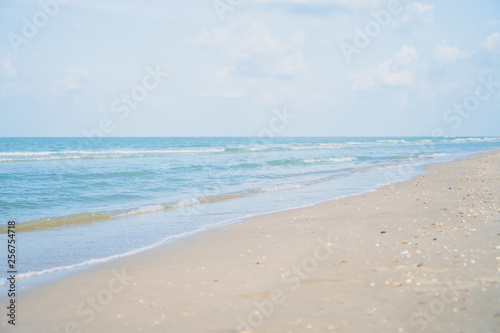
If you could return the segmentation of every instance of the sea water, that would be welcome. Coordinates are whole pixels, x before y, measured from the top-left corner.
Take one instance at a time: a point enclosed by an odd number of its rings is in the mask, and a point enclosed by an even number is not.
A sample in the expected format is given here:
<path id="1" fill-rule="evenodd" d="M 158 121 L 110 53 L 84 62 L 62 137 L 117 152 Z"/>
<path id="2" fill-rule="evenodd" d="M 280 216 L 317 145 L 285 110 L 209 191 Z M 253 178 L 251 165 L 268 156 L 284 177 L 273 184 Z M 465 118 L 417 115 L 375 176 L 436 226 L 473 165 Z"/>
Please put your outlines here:
<path id="1" fill-rule="evenodd" d="M 17 269 L 19 278 L 34 278 L 41 275 L 48 276 L 54 272 L 82 267 L 137 253 L 216 226 L 237 221 L 250 216 L 304 206 L 332 199 L 369 191 L 386 184 L 406 180 L 424 171 L 424 165 L 447 161 L 500 148 L 500 138 L 491 137 L 471 138 L 319 138 L 103 138 L 98 141 L 85 138 L 0 138 L 0 247 L 7 248 L 7 221 L 16 221 Z M 0 250 L 0 261 L 7 263 L 7 253 Z M 0 285 L 5 286 L 5 280 L 0 280 Z"/>

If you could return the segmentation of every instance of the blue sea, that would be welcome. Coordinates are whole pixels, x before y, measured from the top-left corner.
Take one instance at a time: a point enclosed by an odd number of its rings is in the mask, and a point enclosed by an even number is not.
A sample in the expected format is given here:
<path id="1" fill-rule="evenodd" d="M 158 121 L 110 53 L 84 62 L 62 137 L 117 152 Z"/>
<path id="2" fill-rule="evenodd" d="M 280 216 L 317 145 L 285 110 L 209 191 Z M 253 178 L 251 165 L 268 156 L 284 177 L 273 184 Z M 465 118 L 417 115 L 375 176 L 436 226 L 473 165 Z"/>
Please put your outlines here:
<path id="1" fill-rule="evenodd" d="M 54 276 L 55 272 L 68 271 L 140 252 L 214 227 L 239 221 L 246 217 L 310 205 L 332 199 L 374 190 L 385 184 L 407 180 L 423 171 L 426 165 L 455 159 L 500 148 L 500 138 L 493 137 L 455 138 L 379 138 L 317 138 L 105 138 L 101 139 L 73 138 L 0 138 L 0 246 L 6 248 L 6 226 L 9 221 L 16 221 L 17 269 L 21 279 L 37 280 L 41 276 Z M 0 262 L 7 262 L 6 249 L 0 252 Z"/>

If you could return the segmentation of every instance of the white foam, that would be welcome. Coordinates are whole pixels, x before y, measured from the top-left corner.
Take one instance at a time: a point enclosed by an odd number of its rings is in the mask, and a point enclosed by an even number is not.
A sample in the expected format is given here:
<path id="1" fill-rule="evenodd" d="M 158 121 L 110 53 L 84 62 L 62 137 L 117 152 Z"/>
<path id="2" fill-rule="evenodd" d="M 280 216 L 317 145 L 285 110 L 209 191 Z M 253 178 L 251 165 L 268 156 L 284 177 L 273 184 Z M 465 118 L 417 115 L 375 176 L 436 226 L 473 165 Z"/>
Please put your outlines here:
<path id="1" fill-rule="evenodd" d="M 190 154 L 203 154 L 224 152 L 224 149 L 205 149 L 203 150 L 124 150 L 102 151 L 80 151 L 76 150 L 72 151 L 44 152 L 4 152 L 0 153 L 0 156 L 9 157 L 19 157 L 17 158 L 8 158 L 0 159 L 0 162 L 34 161 L 66 160 L 71 159 L 105 158 L 141 157 L 151 155 L 167 155 Z"/>
<path id="2" fill-rule="evenodd" d="M 331 162 L 335 163 L 338 162 L 348 162 L 357 161 L 357 158 L 355 157 L 346 157 L 342 158 L 336 158 L 320 159 L 316 159 L 304 160 L 305 163 L 312 163 Z"/>
<path id="3" fill-rule="evenodd" d="M 441 157 L 448 156 L 451 154 L 443 153 L 436 153 L 432 154 L 426 154 L 418 155 L 418 157 L 432 157 L 430 158 Z"/>
<path id="4" fill-rule="evenodd" d="M 384 143 L 389 143 L 394 144 L 403 143 L 407 143 L 407 141 L 405 140 L 378 140 L 375 142 Z"/>
<path id="5" fill-rule="evenodd" d="M 179 208 L 190 207 L 195 206 L 201 203 L 197 198 L 192 198 L 190 199 L 186 199 L 179 201 L 176 205 L 172 206 L 175 208 Z"/>
<path id="6" fill-rule="evenodd" d="M 447 142 L 458 143 L 477 142 L 499 142 L 500 140 L 500 138 L 499 137 L 489 138 L 491 137 L 484 138 L 480 138 L 472 137 L 470 138 L 456 138 L 452 140 L 444 141 Z"/>
<path id="7" fill-rule="evenodd" d="M 141 253 L 143 252 L 157 247 L 175 239 L 181 238 L 192 235 L 207 229 L 203 228 L 188 232 L 187 232 L 172 236 L 167 237 L 149 246 L 144 247 L 123 253 L 110 256 L 104 258 L 87 260 L 83 262 L 71 265 L 63 266 L 56 267 L 39 271 L 31 271 L 24 273 L 18 274 L 15 279 L 26 279 L 38 276 L 57 272 L 67 270 L 108 262 L 117 259 Z M 2 278 L 0 281 L 0 286 L 6 285 L 6 279 Z"/>
<path id="8" fill-rule="evenodd" d="M 296 189 L 302 188 L 306 186 L 305 184 L 301 184 L 295 183 L 297 184 L 288 184 L 274 185 L 276 186 L 262 188 L 260 191 L 263 192 L 277 192 Z"/>
<path id="9" fill-rule="evenodd" d="M 165 210 L 165 207 L 162 205 L 147 205 L 149 206 L 144 206 L 137 209 L 131 210 L 127 212 L 114 216 L 114 218 L 118 218 L 143 214 L 149 213 L 158 212 Z"/>

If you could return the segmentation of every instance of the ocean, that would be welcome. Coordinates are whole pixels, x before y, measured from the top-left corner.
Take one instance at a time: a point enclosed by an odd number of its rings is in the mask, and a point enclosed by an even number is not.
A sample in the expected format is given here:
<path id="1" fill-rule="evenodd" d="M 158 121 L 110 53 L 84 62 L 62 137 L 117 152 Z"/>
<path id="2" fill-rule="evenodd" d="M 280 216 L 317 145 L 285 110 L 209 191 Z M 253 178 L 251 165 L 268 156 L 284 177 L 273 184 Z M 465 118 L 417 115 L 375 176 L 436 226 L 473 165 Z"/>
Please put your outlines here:
<path id="1" fill-rule="evenodd" d="M 104 138 L 100 139 L 74 138 L 0 138 L 0 247 L 0 260 L 7 265 L 7 221 L 16 221 L 16 238 L 18 279 L 34 279 L 56 276 L 55 272 L 68 271 L 140 252 L 214 227 L 239 221 L 245 217 L 310 205 L 332 199 L 371 191 L 385 184 L 407 180 L 423 171 L 428 164 L 448 161 L 500 148 L 500 138 L 493 137 L 469 138 L 393 138 L 335 138 L 329 137 L 301 138 Z M 0 289 L 6 287 L 4 278 L 0 283 Z"/>

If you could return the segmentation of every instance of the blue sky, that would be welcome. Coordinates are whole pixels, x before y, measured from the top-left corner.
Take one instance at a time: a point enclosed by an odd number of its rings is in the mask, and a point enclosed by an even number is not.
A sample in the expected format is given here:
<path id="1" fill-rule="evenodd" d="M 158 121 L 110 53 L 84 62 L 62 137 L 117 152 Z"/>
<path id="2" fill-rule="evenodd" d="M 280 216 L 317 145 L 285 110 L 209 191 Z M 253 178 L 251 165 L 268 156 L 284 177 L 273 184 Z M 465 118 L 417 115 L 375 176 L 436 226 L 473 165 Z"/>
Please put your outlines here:
<path id="1" fill-rule="evenodd" d="M 274 117 L 273 109 L 285 109 L 296 117 L 279 135 L 292 136 L 429 136 L 435 134 L 447 136 L 500 136 L 500 2 L 493 0 L 472 1 L 462 0 L 423 1 L 343 0 L 206 0 L 201 1 L 55 0 L 2 0 L 0 4 L 0 106 L 0 136 L 80 136 L 100 133 L 107 136 L 256 136 Z M 134 94 L 133 107 L 126 105 L 122 96 Z M 150 71 L 170 74 L 154 81 Z M 373 13 L 378 13 L 381 21 L 376 21 Z"/>

